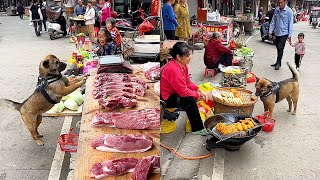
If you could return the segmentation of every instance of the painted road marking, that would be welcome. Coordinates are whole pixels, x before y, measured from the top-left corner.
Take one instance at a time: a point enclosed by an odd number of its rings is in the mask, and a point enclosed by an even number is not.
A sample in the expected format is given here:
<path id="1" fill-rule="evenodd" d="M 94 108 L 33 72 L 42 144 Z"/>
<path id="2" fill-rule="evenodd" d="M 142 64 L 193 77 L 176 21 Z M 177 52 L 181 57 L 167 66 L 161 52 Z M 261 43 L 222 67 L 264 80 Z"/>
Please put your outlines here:
<path id="1" fill-rule="evenodd" d="M 213 172 L 211 180 L 223 180 L 224 176 L 224 169 L 225 151 L 226 150 L 217 148 L 218 149 L 215 149 L 214 157 L 214 161 Z M 261 32 L 259 31 L 252 35 L 247 39 L 245 44 L 246 44 L 255 36 Z"/>
<path id="2" fill-rule="evenodd" d="M 61 171 L 64 158 L 65 152 L 60 150 L 60 146 L 57 144 L 55 155 L 53 160 L 49 175 L 48 180 L 59 180 Z M 60 134 L 64 134 L 69 133 L 72 121 L 73 116 L 66 116 L 64 120 L 64 121 L 61 132 Z"/>

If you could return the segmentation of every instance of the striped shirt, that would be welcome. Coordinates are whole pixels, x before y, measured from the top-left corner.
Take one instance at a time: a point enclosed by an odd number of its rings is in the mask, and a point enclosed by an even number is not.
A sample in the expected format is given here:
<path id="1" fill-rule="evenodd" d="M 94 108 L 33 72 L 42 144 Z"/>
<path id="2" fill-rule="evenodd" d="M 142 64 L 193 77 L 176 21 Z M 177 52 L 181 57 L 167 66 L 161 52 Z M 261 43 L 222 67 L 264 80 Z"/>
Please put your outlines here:
<path id="1" fill-rule="evenodd" d="M 304 55 L 305 53 L 305 43 L 303 42 L 301 43 L 297 42 L 295 43 L 290 46 L 295 47 L 295 53 L 299 55 Z"/>
<path id="2" fill-rule="evenodd" d="M 270 35 L 274 30 L 275 35 L 277 36 L 281 36 L 288 35 L 288 37 L 292 37 L 293 27 L 293 13 L 291 9 L 286 5 L 284 9 L 282 10 L 281 11 L 279 7 L 276 8 L 270 25 L 269 31 Z"/>
<path id="3" fill-rule="evenodd" d="M 121 36 L 119 30 L 115 27 L 110 31 L 112 39 L 119 45 L 117 46 L 121 46 Z"/>

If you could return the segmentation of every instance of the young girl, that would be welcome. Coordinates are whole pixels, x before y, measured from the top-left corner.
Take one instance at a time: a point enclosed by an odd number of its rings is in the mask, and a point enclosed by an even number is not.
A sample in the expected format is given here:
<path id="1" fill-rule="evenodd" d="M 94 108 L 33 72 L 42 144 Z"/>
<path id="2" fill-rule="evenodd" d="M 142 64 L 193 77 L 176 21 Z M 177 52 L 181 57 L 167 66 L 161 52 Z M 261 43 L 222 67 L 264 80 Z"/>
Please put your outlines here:
<path id="1" fill-rule="evenodd" d="M 101 28 L 99 32 L 98 33 L 97 47 L 96 48 L 94 51 L 98 56 L 111 55 L 117 54 L 121 53 L 121 51 L 119 47 L 113 40 L 111 36 L 110 32 L 108 32 L 105 28 Z"/>
<path id="2" fill-rule="evenodd" d="M 116 42 L 119 47 L 121 47 L 121 36 L 119 31 L 116 27 L 116 21 L 115 19 L 111 17 L 112 18 L 108 18 L 106 22 L 106 26 L 108 31 L 111 33 L 112 39 Z"/>
<path id="3" fill-rule="evenodd" d="M 300 68 L 301 61 L 305 53 L 305 43 L 303 42 L 304 38 L 304 34 L 303 33 L 299 33 L 298 36 L 298 42 L 297 42 L 293 44 L 290 41 L 290 45 L 293 47 L 295 47 L 295 62 L 297 70 L 299 71 L 299 66 Z"/>

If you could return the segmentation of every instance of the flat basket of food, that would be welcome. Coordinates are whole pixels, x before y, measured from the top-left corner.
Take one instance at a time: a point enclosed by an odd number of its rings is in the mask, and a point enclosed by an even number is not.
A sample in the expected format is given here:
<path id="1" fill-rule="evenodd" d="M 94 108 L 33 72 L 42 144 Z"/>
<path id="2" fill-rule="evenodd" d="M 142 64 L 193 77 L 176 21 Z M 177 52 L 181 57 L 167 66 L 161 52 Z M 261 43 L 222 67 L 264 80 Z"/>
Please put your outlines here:
<path id="1" fill-rule="evenodd" d="M 221 113 L 221 114 L 211 117 L 206 120 L 204 125 L 210 134 L 218 139 L 217 143 L 224 141 L 226 141 L 232 144 L 236 145 L 240 145 L 246 142 L 256 136 L 258 132 L 262 130 L 262 125 L 259 121 L 254 118 L 250 116 L 247 116 L 236 113 Z"/>
<path id="2" fill-rule="evenodd" d="M 234 113 L 238 113 L 244 115 L 251 115 L 253 111 L 257 98 L 253 95 L 251 91 L 240 88 L 233 88 L 223 87 L 225 88 L 220 88 L 213 93 L 214 105 L 214 114 L 226 113 L 230 113 L 230 112 Z"/>
<path id="3" fill-rule="evenodd" d="M 219 83 L 222 87 L 232 87 L 245 88 L 246 86 L 246 74 L 248 70 L 247 68 L 242 68 L 238 66 L 230 66 L 223 69 L 222 68 L 223 75 L 222 73 L 222 78 Z"/>

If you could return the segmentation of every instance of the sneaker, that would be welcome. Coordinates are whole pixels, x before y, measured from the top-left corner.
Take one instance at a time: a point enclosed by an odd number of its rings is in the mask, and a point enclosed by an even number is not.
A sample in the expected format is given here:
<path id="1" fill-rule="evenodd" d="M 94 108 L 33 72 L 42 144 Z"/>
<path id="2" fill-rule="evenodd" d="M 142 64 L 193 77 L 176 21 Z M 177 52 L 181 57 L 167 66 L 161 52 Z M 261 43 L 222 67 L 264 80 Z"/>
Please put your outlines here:
<path id="1" fill-rule="evenodd" d="M 298 70 L 296 71 L 299 71 L 299 67 L 295 68 Z"/>
<path id="2" fill-rule="evenodd" d="M 204 136 L 209 135 L 208 131 L 205 129 L 204 129 L 194 132 L 191 133 L 195 135 L 200 135 Z"/>
<path id="3" fill-rule="evenodd" d="M 41 32 L 40 30 L 40 34 L 43 34 L 42 30 Z"/>

